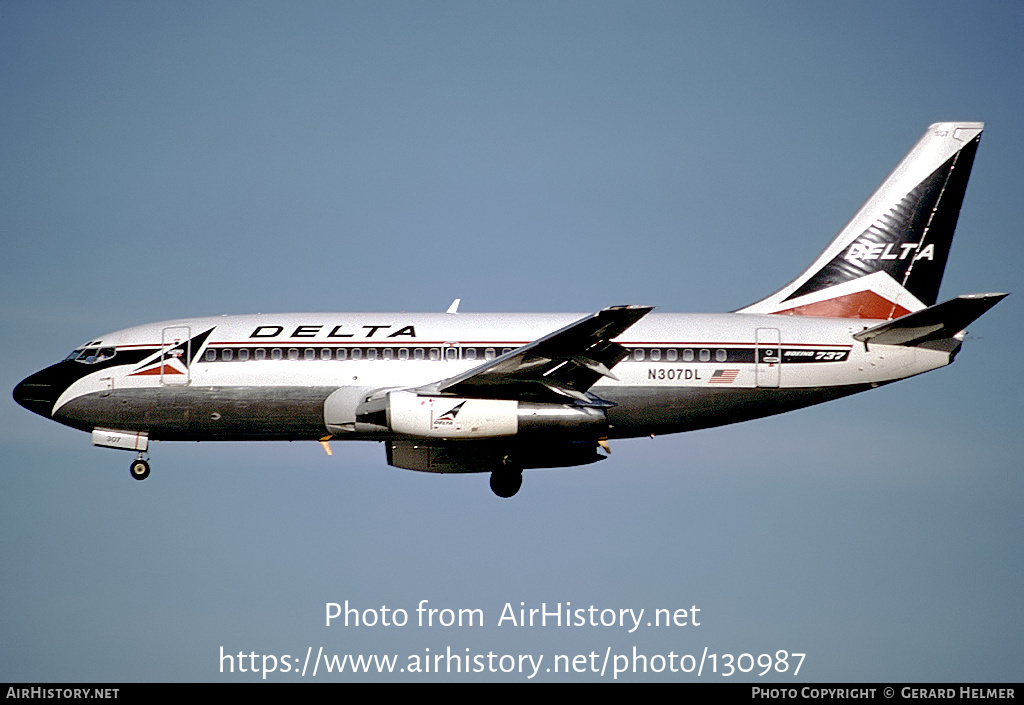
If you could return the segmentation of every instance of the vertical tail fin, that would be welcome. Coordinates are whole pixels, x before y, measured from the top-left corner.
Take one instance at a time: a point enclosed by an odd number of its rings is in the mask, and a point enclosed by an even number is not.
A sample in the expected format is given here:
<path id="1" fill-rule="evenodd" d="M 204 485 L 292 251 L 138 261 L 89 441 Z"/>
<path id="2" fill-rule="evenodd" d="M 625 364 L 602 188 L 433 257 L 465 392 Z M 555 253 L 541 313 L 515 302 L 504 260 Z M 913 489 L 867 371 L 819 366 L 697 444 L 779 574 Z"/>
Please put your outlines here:
<path id="1" fill-rule="evenodd" d="M 743 312 L 876 319 L 893 319 L 935 304 L 970 172 L 984 125 L 978 122 L 934 123 L 889 176 L 806 271 L 780 291 L 739 311 Z"/>

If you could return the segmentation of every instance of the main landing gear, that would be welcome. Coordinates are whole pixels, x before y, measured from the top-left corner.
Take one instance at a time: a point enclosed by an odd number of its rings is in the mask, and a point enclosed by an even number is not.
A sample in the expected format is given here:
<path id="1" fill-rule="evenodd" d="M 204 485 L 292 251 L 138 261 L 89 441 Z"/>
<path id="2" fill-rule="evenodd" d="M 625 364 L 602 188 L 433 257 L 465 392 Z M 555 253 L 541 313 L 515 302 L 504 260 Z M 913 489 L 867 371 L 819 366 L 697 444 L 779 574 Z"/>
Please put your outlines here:
<path id="1" fill-rule="evenodd" d="M 130 475 L 136 480 L 144 480 L 148 478 L 150 474 L 150 465 L 140 452 L 138 458 L 131 463 L 130 468 Z"/>
<path id="2" fill-rule="evenodd" d="M 493 492 L 498 496 L 504 498 L 509 498 L 515 495 L 521 487 L 522 483 L 522 476 L 521 472 L 509 471 L 495 471 L 491 473 L 490 486 Z"/>
<path id="3" fill-rule="evenodd" d="M 522 485 L 523 480 L 522 475 L 522 468 L 517 465 L 511 456 L 505 456 L 502 460 L 502 467 L 491 472 L 490 485 L 493 492 L 498 496 L 504 498 L 509 498 L 513 496 L 518 492 Z"/>

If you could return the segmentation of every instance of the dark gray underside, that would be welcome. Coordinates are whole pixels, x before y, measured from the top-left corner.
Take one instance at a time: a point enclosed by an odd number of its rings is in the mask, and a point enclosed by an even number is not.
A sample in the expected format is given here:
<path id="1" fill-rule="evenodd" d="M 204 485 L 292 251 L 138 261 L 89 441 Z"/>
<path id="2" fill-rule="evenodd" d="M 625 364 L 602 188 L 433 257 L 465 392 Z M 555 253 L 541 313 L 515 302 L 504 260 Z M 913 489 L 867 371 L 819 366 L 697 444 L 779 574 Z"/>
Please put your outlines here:
<path id="1" fill-rule="evenodd" d="M 219 440 L 317 440 L 328 434 L 323 415 L 323 403 L 336 387 L 169 387 L 156 389 L 117 390 L 86 395 L 67 403 L 53 416 L 57 421 L 89 432 L 95 427 L 147 432 L 152 440 L 212 441 Z M 621 387 L 603 389 L 604 397 L 618 405 L 608 410 L 610 439 L 687 431 L 739 422 L 780 413 L 835 399 L 869 389 L 871 384 L 817 388 L 793 389 L 737 389 Z M 338 439 L 385 440 L 389 435 L 351 434 L 334 436 Z"/>
<path id="2" fill-rule="evenodd" d="M 153 440 L 211 441 L 216 440 L 297 440 L 322 438 L 328 433 L 323 419 L 323 402 L 336 387 L 165 387 L 152 389 L 126 389 L 86 395 L 63 405 L 53 417 L 60 422 L 86 431 L 98 427 L 132 431 L 146 431 Z"/>
<path id="3" fill-rule="evenodd" d="M 859 384 L 841 386 L 806 388 L 736 388 L 724 389 L 701 387 L 658 388 L 656 392 L 650 388 L 636 388 L 616 389 L 616 395 L 607 397 L 618 404 L 607 412 L 611 424 L 610 437 L 629 437 L 690 431 L 735 423 L 773 415 L 829 401 L 867 390 L 877 385 Z"/>

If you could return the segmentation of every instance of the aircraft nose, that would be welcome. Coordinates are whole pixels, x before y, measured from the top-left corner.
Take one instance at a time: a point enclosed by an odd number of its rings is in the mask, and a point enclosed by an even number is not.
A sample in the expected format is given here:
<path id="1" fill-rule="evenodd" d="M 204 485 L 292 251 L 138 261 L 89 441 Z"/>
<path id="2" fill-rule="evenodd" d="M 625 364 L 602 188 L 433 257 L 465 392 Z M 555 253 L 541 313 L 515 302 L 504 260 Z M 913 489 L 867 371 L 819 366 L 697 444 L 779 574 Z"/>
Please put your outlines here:
<path id="1" fill-rule="evenodd" d="M 48 374 L 49 370 L 43 370 L 32 375 L 21 381 L 13 390 L 13 396 L 16 402 L 31 411 L 46 417 L 50 417 L 54 405 L 61 391 L 54 383 L 53 375 Z"/>

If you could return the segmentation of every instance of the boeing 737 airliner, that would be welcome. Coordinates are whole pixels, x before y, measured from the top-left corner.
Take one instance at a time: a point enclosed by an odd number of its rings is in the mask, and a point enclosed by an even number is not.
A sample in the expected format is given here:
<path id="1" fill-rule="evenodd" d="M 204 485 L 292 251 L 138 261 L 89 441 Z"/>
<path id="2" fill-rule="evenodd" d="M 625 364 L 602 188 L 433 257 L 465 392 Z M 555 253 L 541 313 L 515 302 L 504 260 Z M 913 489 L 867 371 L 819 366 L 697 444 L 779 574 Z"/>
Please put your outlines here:
<path id="1" fill-rule="evenodd" d="M 437 473 L 490 472 L 492 491 L 506 498 L 520 490 L 523 469 L 583 465 L 602 459 L 611 439 L 681 432 L 763 417 L 842 397 L 947 365 L 961 348 L 965 328 L 1006 294 L 972 294 L 937 303 L 939 286 L 983 127 L 982 123 L 935 123 L 814 262 L 795 280 L 761 301 L 727 315 L 652 313 L 648 306 L 613 306 L 591 314 L 459 314 L 457 300 L 446 313 L 272 314 L 180 319 L 129 328 L 89 340 L 61 361 L 21 381 L 13 397 L 30 411 L 92 434 L 93 444 L 138 452 L 130 474 L 141 481 L 151 473 L 146 455 L 150 440 L 314 440 L 330 453 L 329 440 L 384 441 L 389 465 Z"/>

